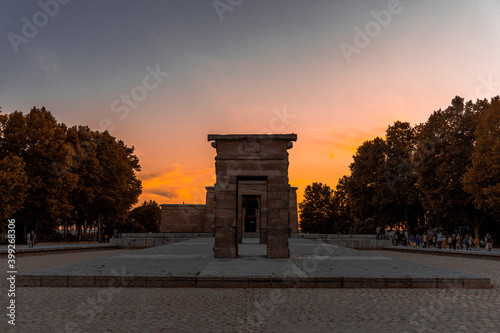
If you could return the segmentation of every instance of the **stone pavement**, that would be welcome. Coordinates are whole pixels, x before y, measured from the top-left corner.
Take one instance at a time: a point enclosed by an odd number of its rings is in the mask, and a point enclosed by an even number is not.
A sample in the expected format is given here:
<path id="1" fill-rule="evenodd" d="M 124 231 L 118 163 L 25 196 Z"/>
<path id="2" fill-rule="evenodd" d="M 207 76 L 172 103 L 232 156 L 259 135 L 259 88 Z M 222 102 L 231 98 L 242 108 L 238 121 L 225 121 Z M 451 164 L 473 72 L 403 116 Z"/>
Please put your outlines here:
<path id="1" fill-rule="evenodd" d="M 258 243 L 258 239 L 246 239 L 244 244 L 239 246 L 240 258 L 220 259 L 215 258 L 212 251 L 214 240 L 210 238 L 199 238 L 174 244 L 151 248 L 115 256 L 36 271 L 18 276 L 19 285 L 25 287 L 184 287 L 233 288 L 391 288 L 491 288 L 490 278 L 472 274 L 394 259 L 305 239 L 290 239 L 291 259 L 265 259 L 266 246 Z"/>
<path id="2" fill-rule="evenodd" d="M 13 333 L 66 332 L 96 333 L 125 332 L 130 333 L 187 332 L 385 332 L 393 333 L 415 332 L 500 332 L 500 282 L 492 289 L 410 289 L 400 288 L 378 289 L 323 289 L 213 288 L 29 288 L 19 287 L 16 293 L 16 304 L 17 318 L 15 327 L 8 326 L 5 319 L 0 321 L 0 332 Z M 428 268 L 438 267 L 482 275 L 493 279 L 500 277 L 500 262 L 487 260 L 423 255 L 415 253 L 384 251 L 366 251 L 363 255 L 375 254 L 406 261 L 423 264 Z M 134 254 L 140 251 L 116 250 L 58 254 L 20 258 L 17 262 L 19 273 L 121 254 Z M 3 277 L 0 281 L 0 288 L 6 292 L 8 287 Z M 0 307 L 4 309 L 7 305 L 5 296 L 0 301 Z"/>

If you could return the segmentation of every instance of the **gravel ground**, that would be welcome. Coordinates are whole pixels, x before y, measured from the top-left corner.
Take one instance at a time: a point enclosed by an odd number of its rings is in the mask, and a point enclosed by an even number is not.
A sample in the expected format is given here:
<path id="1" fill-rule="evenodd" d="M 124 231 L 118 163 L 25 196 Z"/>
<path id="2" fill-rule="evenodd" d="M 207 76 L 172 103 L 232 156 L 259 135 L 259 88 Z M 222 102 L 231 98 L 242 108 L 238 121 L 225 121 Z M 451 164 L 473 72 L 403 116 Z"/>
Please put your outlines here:
<path id="1" fill-rule="evenodd" d="M 5 313 L 0 324 L 0 332 L 226 332 L 470 332 L 500 332 L 500 285 L 495 281 L 495 288 L 488 290 L 392 289 L 215 289 L 73 288 L 19 288 L 16 292 L 16 326 L 8 325 Z M 369 251 L 380 255 L 482 275 L 497 280 L 500 276 L 500 262 L 495 261 L 381 251 Z M 129 252 L 128 250 L 109 250 L 18 258 L 18 273 Z M 6 279 L 2 279 L 2 307 L 6 313 L 8 285 Z"/>

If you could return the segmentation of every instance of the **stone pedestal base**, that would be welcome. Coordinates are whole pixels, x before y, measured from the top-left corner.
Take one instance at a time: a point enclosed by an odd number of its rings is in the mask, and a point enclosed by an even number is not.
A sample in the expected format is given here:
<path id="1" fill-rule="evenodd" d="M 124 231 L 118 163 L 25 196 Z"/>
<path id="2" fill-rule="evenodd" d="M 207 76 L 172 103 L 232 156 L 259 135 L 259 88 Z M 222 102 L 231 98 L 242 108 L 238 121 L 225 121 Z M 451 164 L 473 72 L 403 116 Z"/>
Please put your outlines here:
<path id="1" fill-rule="evenodd" d="M 290 256 L 288 240 L 288 238 L 281 237 L 279 238 L 268 238 L 267 249 L 267 258 L 289 258 Z"/>
<path id="2" fill-rule="evenodd" d="M 213 248 L 214 252 L 214 257 L 217 258 L 236 258 L 238 255 L 237 247 L 215 247 Z"/>

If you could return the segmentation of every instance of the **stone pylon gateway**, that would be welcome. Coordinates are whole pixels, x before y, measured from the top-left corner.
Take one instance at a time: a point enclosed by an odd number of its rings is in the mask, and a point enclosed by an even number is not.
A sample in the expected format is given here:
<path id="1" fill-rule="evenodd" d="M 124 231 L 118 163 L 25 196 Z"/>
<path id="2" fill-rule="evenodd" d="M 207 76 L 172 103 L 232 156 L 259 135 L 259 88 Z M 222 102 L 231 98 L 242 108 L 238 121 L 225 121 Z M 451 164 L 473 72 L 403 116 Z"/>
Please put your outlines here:
<path id="1" fill-rule="evenodd" d="M 292 142 L 297 140 L 297 134 L 251 135 L 238 135 L 208 135 L 208 139 L 217 152 L 215 159 L 216 173 L 216 181 L 213 198 L 215 203 L 214 226 L 215 243 L 214 252 L 216 258 L 233 258 L 238 256 L 238 243 L 242 242 L 243 234 L 248 232 L 260 234 L 260 243 L 267 244 L 267 258 L 290 258 L 288 239 L 291 233 L 297 233 L 296 189 L 288 185 L 288 149 L 292 148 Z"/>

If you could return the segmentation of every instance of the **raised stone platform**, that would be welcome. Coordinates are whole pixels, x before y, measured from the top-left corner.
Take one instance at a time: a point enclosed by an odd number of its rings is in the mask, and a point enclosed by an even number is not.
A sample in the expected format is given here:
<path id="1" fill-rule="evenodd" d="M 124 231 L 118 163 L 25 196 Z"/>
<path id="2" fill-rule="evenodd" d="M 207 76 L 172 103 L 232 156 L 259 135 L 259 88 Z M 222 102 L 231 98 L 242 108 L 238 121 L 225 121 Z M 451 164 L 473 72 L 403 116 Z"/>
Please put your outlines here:
<path id="1" fill-rule="evenodd" d="M 266 259 L 266 244 L 258 244 L 258 239 L 244 239 L 244 244 L 239 245 L 240 258 L 215 258 L 212 249 L 214 245 L 214 238 L 198 238 L 187 241 L 137 251 L 116 256 L 26 273 L 18 276 L 18 286 L 23 287 L 192 287 L 219 288 L 398 288 L 491 288 L 490 278 L 409 262 L 403 261 L 305 239 L 289 239 L 291 255 L 289 259 Z"/>

